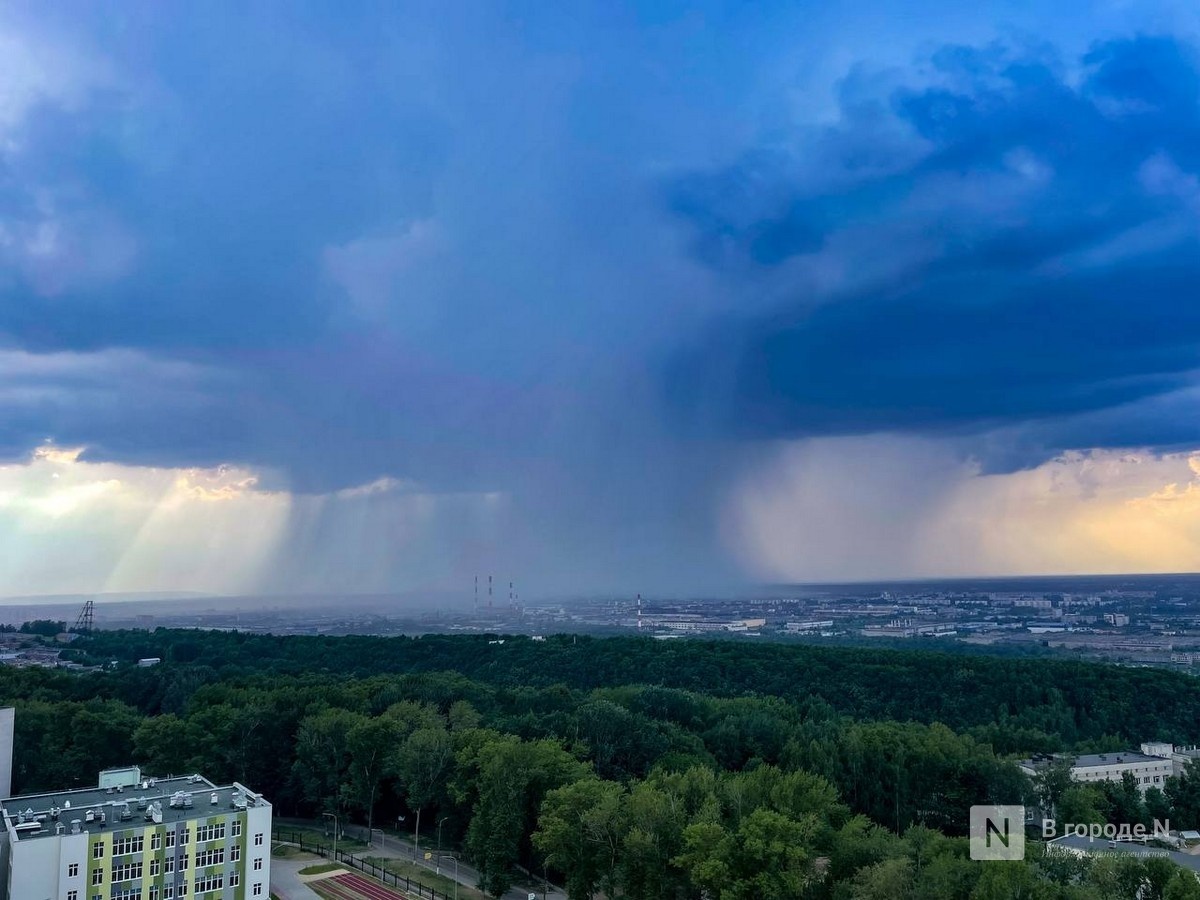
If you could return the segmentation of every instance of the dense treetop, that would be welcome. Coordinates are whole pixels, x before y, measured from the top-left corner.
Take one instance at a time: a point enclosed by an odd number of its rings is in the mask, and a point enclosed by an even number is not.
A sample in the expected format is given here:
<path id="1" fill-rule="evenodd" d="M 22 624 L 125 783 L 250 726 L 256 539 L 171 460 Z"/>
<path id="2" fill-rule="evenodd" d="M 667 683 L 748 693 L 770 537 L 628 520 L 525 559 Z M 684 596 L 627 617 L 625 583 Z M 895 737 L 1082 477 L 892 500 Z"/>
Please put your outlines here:
<path id="1" fill-rule="evenodd" d="M 200 771 L 217 780 L 239 780 L 269 795 L 280 814 L 315 816 L 330 809 L 359 822 L 445 820 L 444 837 L 476 863 L 488 892 L 503 893 L 520 868 L 550 867 L 577 898 L 788 898 L 1122 897 L 1179 898 L 1200 896 L 1195 878 L 1159 861 L 1069 862 L 1034 847 L 1026 864 L 998 868 L 969 861 L 963 837 L 972 803 L 1043 802 L 1083 822 L 1173 819 L 1178 828 L 1200 824 L 1200 778 L 1188 774 L 1142 796 L 1134 784 L 1074 785 L 1056 775 L 1033 783 L 1018 770 L 1014 757 L 1036 751 L 1121 748 L 1148 739 L 1186 741 L 1200 723 L 1200 682 L 1178 673 L 1069 662 L 903 651 L 637 638 L 438 636 L 412 638 L 267 636 L 216 631 L 99 632 L 76 640 L 69 654 L 105 667 L 96 672 L 0 669 L 0 700 L 17 705 L 16 790 L 54 789 L 89 783 L 98 768 L 133 761 L 158 774 Z M 162 657 L 162 664 L 139 669 L 142 657 Z"/>

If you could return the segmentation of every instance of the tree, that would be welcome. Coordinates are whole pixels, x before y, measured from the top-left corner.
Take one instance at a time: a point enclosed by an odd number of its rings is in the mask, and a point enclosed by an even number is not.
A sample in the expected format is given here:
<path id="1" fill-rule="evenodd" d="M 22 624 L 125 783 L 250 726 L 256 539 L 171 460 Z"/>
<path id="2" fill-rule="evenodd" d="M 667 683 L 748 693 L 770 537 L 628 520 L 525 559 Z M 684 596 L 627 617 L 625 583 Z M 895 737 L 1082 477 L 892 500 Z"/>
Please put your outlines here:
<path id="1" fill-rule="evenodd" d="M 1142 823 L 1146 818 L 1146 812 L 1139 784 L 1138 778 L 1129 772 L 1125 772 L 1119 782 L 1104 782 L 1102 788 L 1108 802 L 1109 808 L 1107 820 L 1114 823 L 1131 825 Z"/>
<path id="2" fill-rule="evenodd" d="M 469 701 L 463 700 L 457 700 L 450 705 L 447 715 L 450 731 L 461 731 L 480 727 L 482 719 L 479 713 Z"/>
<path id="3" fill-rule="evenodd" d="M 616 874 L 623 834 L 622 803 L 625 792 L 620 784 L 595 778 L 587 778 L 550 791 L 542 804 L 537 831 L 533 834 L 533 845 L 542 853 L 547 865 L 565 874 L 567 894 L 570 900 L 590 900 L 600 888 L 609 896 L 615 896 Z"/>
<path id="4" fill-rule="evenodd" d="M 1058 815 L 1058 808 L 1064 794 L 1072 784 L 1071 770 L 1072 762 L 1066 759 L 1058 759 L 1034 776 L 1035 795 L 1044 815 L 1055 819 Z"/>
<path id="5" fill-rule="evenodd" d="M 354 727 L 362 721 L 363 716 L 343 709 L 327 709 L 301 720 L 296 740 L 296 758 L 293 769 L 303 797 L 317 807 L 332 806 L 339 811 L 343 809 L 347 796 L 343 788 L 347 782 L 351 759 L 349 744 L 349 736 Z"/>
<path id="6" fill-rule="evenodd" d="M 1103 824 L 1106 820 L 1106 803 L 1105 796 L 1094 785 L 1074 784 L 1063 793 L 1058 806 L 1059 818 L 1062 823 L 1081 824 Z"/>
<path id="7" fill-rule="evenodd" d="M 420 810 L 430 806 L 443 790 L 453 756 L 451 740 L 447 731 L 440 724 L 434 727 L 424 727 L 413 732 L 401 745 L 396 755 L 395 771 L 404 787 L 410 808 Z"/>
<path id="8" fill-rule="evenodd" d="M 906 900 L 912 893 L 914 876 L 912 863 L 908 859 L 900 858 L 893 858 L 859 870 L 851 881 L 849 897 L 853 900 Z"/>
<path id="9" fill-rule="evenodd" d="M 143 719 L 134 731 L 133 740 L 135 757 L 147 771 L 163 775 L 190 772 L 204 768 L 203 735 L 197 724 L 172 714 Z"/>
<path id="10" fill-rule="evenodd" d="M 548 791 L 586 776 L 591 770 L 552 741 L 525 742 L 511 736 L 497 736 L 479 732 L 467 732 L 477 737 L 455 756 L 461 770 L 455 791 L 459 798 L 475 797 L 466 843 L 467 851 L 479 870 L 482 889 L 498 898 L 513 885 L 513 867 L 523 858 L 532 863 L 532 846 L 528 842 L 537 811 Z"/>
<path id="11" fill-rule="evenodd" d="M 1027 865 L 1016 865 L 1006 862 L 984 862 L 982 866 L 981 875 L 970 896 L 971 900 L 1030 900 L 1038 895 L 1038 883 L 1032 870 Z"/>
<path id="12" fill-rule="evenodd" d="M 1200 825 L 1200 761 L 1192 759 L 1188 761 L 1182 773 L 1178 776 L 1168 778 L 1164 792 L 1171 805 L 1171 817 L 1173 826 L 1182 829 L 1193 829 Z"/>
<path id="13" fill-rule="evenodd" d="M 1165 888 L 1163 892 L 1163 900 L 1200 900 L 1200 884 L 1193 873 L 1181 870 L 1177 872 Z"/>
<path id="14" fill-rule="evenodd" d="M 727 900 L 787 900 L 800 896 L 814 879 L 812 843 L 817 821 L 811 816 L 798 821 L 769 810 L 760 808 L 751 813 L 733 833 L 714 823 L 697 823 L 685 829 L 683 851 L 677 861 L 689 875 L 693 883 L 709 896 Z"/>
<path id="15" fill-rule="evenodd" d="M 1151 786 L 1144 794 L 1144 807 L 1147 825 L 1152 826 L 1155 821 L 1166 822 L 1171 818 L 1171 804 L 1161 789 L 1157 786 Z"/>
<path id="16" fill-rule="evenodd" d="M 399 722 L 387 717 L 359 717 L 350 727 L 346 737 L 346 748 L 349 758 L 346 790 L 357 807 L 366 813 L 368 834 L 372 828 L 375 803 L 381 783 L 392 768 L 397 739 L 400 733 Z"/>
<path id="17" fill-rule="evenodd" d="M 65 621 L 40 619 L 23 622 L 19 629 L 20 633 L 49 637 L 53 637 L 67 630 L 67 625 Z"/>

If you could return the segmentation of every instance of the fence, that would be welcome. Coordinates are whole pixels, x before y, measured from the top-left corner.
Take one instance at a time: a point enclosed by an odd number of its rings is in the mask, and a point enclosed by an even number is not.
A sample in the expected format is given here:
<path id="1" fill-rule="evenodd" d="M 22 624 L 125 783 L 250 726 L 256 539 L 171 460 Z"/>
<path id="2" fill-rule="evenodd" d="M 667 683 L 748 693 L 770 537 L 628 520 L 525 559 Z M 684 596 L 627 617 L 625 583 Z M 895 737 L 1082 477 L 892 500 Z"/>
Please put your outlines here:
<path id="1" fill-rule="evenodd" d="M 311 852 L 371 876 L 385 884 L 429 900 L 454 900 L 451 896 L 386 869 L 352 853 L 337 849 L 336 854 L 331 842 L 327 843 L 313 838 L 313 834 L 282 828 L 277 828 L 272 831 L 272 842 L 293 845 L 304 851 Z"/>

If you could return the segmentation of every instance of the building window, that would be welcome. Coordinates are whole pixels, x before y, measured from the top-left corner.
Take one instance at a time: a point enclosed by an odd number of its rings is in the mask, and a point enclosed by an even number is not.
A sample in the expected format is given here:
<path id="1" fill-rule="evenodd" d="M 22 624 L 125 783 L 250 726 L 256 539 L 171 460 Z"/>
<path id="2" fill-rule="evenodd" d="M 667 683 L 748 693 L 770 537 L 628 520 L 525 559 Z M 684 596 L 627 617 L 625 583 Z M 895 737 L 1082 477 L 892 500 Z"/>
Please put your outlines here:
<path id="1" fill-rule="evenodd" d="M 104 841 L 97 841 L 93 846 L 93 859 L 99 859 L 104 857 L 104 850 L 105 846 Z"/>
<path id="2" fill-rule="evenodd" d="M 157 850 L 161 849 L 162 843 L 162 833 L 156 831 L 151 837 L 151 850 Z"/>
<path id="3" fill-rule="evenodd" d="M 189 855 L 185 853 L 180 856 L 179 861 L 179 868 L 180 872 L 185 871 L 189 868 Z"/>
<path id="4" fill-rule="evenodd" d="M 162 894 L 163 900 L 173 900 L 174 896 L 174 885 L 164 885 Z"/>
<path id="5" fill-rule="evenodd" d="M 186 844 L 190 839 L 190 828 L 186 827 L 180 832 L 180 837 L 179 839 L 181 844 Z"/>
<path id="6" fill-rule="evenodd" d="M 155 858 L 150 860 L 149 869 L 149 874 L 151 877 L 160 875 L 161 861 Z"/>
<path id="7" fill-rule="evenodd" d="M 262 846 L 264 836 L 262 832 L 260 832 L 255 834 L 254 843 L 255 846 Z"/>
<path id="8" fill-rule="evenodd" d="M 164 874 L 170 874 L 175 872 L 175 859 L 172 855 L 164 860 Z"/>
<path id="9" fill-rule="evenodd" d="M 208 850 L 197 852 L 196 865 L 197 868 L 221 864 L 225 862 L 225 848 L 213 848 Z"/>
<path id="10" fill-rule="evenodd" d="M 232 837 L 240 837 L 242 834 L 242 824 L 241 820 L 235 820 L 232 825 Z"/>
<path id="11" fill-rule="evenodd" d="M 198 894 L 210 891 L 221 890 L 224 886 L 224 877 L 221 873 L 216 875 L 198 876 L 194 882 L 194 893 Z"/>
<path id="12" fill-rule="evenodd" d="M 262 883 L 256 883 L 253 885 L 252 896 L 262 896 Z"/>
<path id="13" fill-rule="evenodd" d="M 144 848 L 144 836 L 140 835 L 134 837 L 129 837 L 116 839 L 113 844 L 113 856 L 135 853 L 142 853 Z"/>
<path id="14" fill-rule="evenodd" d="M 240 849 L 240 844 L 236 844 L 230 848 L 230 858 L 231 862 L 236 862 L 240 861 L 241 854 Z"/>
<path id="15" fill-rule="evenodd" d="M 199 826 L 197 829 L 197 837 L 196 839 L 198 843 L 207 841 L 224 839 L 226 835 L 226 824 L 223 822 L 210 825 Z"/>
<path id="16" fill-rule="evenodd" d="M 74 878 L 79 875 L 79 864 L 75 863 L 71 863 L 68 867 L 68 877 Z"/>
<path id="17" fill-rule="evenodd" d="M 229 883 L 231 887 L 236 887 L 240 885 L 240 872 L 236 871 L 230 873 Z"/>
<path id="18" fill-rule="evenodd" d="M 254 859 L 253 868 L 256 871 L 261 871 L 263 861 L 261 857 Z"/>
<path id="19" fill-rule="evenodd" d="M 104 877 L 104 872 L 102 868 L 94 868 L 92 871 L 92 877 L 91 881 L 92 885 L 99 885 L 103 883 Z"/>
<path id="20" fill-rule="evenodd" d="M 78 892 L 75 890 L 71 890 L 67 892 L 67 896 L 66 900 L 78 900 Z"/>
<path id="21" fill-rule="evenodd" d="M 166 847 L 171 848 L 175 847 L 176 841 L 176 834 L 173 830 L 166 832 Z"/>
<path id="22" fill-rule="evenodd" d="M 113 864 L 111 874 L 111 880 L 115 882 L 142 878 L 143 867 L 143 863 L 139 861 L 133 863 Z"/>

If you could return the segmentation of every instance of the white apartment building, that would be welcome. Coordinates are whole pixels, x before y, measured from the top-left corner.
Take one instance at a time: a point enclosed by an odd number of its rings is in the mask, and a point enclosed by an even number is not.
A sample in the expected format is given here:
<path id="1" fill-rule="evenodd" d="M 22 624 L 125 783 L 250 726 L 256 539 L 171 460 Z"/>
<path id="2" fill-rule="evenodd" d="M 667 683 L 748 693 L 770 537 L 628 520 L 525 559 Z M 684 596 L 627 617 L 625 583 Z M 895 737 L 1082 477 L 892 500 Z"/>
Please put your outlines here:
<path id="1" fill-rule="evenodd" d="M 269 897 L 272 804 L 239 782 L 221 787 L 198 775 L 161 779 L 145 778 L 136 766 L 102 772 L 95 788 L 57 791 L 0 799 L 0 874 L 0 900 L 251 900 Z"/>

